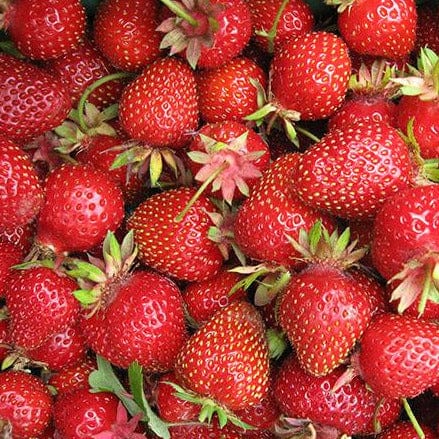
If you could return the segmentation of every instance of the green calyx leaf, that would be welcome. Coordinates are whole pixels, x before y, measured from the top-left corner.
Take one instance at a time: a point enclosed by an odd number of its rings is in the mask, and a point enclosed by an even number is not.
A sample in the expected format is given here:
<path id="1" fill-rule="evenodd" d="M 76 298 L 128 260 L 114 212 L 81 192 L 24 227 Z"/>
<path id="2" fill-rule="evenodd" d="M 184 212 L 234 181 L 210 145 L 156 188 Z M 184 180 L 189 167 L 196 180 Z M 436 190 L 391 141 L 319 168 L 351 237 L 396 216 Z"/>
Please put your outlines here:
<path id="1" fill-rule="evenodd" d="M 96 283 L 103 283 L 107 280 L 107 276 L 101 269 L 90 263 L 79 259 L 70 259 L 69 262 L 70 265 L 76 267 L 67 271 L 68 275 L 77 279 L 84 279 L 89 280 Z"/>
<path id="2" fill-rule="evenodd" d="M 269 328 L 266 333 L 267 342 L 268 342 L 269 355 L 271 359 L 278 360 L 288 348 L 288 343 L 285 334 L 273 328 Z"/>

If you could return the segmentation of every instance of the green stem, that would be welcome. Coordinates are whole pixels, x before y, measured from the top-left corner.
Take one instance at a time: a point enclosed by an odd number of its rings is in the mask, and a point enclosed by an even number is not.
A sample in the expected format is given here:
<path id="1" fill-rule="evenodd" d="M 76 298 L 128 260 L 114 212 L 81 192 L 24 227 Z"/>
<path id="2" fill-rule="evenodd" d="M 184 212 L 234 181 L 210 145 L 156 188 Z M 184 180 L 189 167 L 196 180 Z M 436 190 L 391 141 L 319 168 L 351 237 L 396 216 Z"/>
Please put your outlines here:
<path id="1" fill-rule="evenodd" d="M 439 182 L 439 160 L 438 158 L 435 158 L 431 159 L 425 159 L 423 163 L 423 169 L 424 173 L 428 180 L 435 182 Z"/>
<path id="2" fill-rule="evenodd" d="M 303 128 L 296 125 L 295 127 L 296 131 L 297 131 L 303 134 L 312 140 L 316 143 L 320 141 L 321 139 L 316 136 L 309 131 Z"/>
<path id="3" fill-rule="evenodd" d="M 186 214 L 212 181 L 226 169 L 230 166 L 228 162 L 224 162 L 223 164 L 210 175 L 208 179 L 206 179 L 198 189 L 194 195 L 189 201 L 183 210 L 175 217 L 174 222 L 181 222 Z"/>
<path id="4" fill-rule="evenodd" d="M 402 398 L 402 400 L 403 406 L 407 415 L 409 419 L 420 439 L 425 439 L 425 435 L 411 408 L 406 398 Z"/>
<path id="5" fill-rule="evenodd" d="M 277 33 L 277 29 L 282 15 L 286 7 L 289 2 L 289 0 L 283 0 L 281 5 L 277 12 L 272 26 L 267 36 L 268 42 L 268 52 L 273 54 L 274 50 L 274 41 Z"/>
<path id="6" fill-rule="evenodd" d="M 198 20 L 197 20 L 182 7 L 178 4 L 171 0 L 160 0 L 164 5 L 180 18 L 184 20 L 192 26 L 196 28 L 199 24 Z"/>
<path id="7" fill-rule="evenodd" d="M 118 79 L 129 78 L 133 76 L 131 73 L 123 72 L 119 72 L 107 75 L 99 79 L 87 87 L 79 100 L 77 109 L 78 111 L 78 121 L 81 129 L 85 134 L 89 128 L 86 123 L 84 117 L 84 111 L 85 105 L 90 94 L 96 89 L 105 83 Z"/>

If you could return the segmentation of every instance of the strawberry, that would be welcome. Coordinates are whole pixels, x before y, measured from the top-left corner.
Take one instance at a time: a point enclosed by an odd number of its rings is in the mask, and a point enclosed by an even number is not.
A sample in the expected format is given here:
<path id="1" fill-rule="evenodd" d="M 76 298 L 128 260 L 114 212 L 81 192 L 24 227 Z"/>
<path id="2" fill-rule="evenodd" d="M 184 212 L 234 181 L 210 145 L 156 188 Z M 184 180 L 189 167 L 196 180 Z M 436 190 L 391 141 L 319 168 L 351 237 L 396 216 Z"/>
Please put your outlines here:
<path id="1" fill-rule="evenodd" d="M 377 395 L 390 398 L 402 398 L 413 397 L 421 393 L 439 380 L 439 326 L 435 323 L 411 317 L 388 313 L 383 313 L 374 317 L 362 337 L 359 355 L 359 365 L 362 377 Z"/>
<path id="2" fill-rule="evenodd" d="M 11 437 L 18 439 L 27 439 L 38 436 L 48 427 L 51 418 L 52 402 L 51 395 L 41 379 L 28 373 L 20 371 L 5 371 L 0 374 L 0 420 L 1 436 L 5 437 Z"/>
<path id="3" fill-rule="evenodd" d="M 378 435 L 376 439 L 418 439 L 419 435 L 410 421 L 397 421 L 383 432 Z M 437 438 L 437 437 L 433 429 L 425 425 L 420 425 L 425 439 L 433 439 Z"/>
<path id="4" fill-rule="evenodd" d="M 417 300 L 418 306 L 418 314 L 422 314 L 428 301 L 436 301 L 437 285 L 434 273 L 438 264 L 439 246 L 439 228 L 436 220 L 436 216 L 439 192 L 439 185 L 434 184 L 405 189 L 387 200 L 377 215 L 374 222 L 371 250 L 372 260 L 376 269 L 391 285 L 393 291 L 391 300 L 399 300 L 398 311 L 402 312 Z"/>
<path id="5" fill-rule="evenodd" d="M 221 428 L 218 424 L 218 422 L 212 422 L 211 424 L 193 423 L 186 425 L 171 426 L 169 429 L 171 439 L 211 439 L 215 438 L 224 439 L 241 439 L 243 436 L 238 432 L 226 427 Z"/>
<path id="6" fill-rule="evenodd" d="M 254 32 L 254 39 L 258 45 L 264 49 L 264 51 L 271 53 L 289 39 L 303 35 L 313 30 L 315 22 L 313 12 L 309 4 L 303 0 L 284 1 L 280 0 L 273 1 L 267 0 L 248 0 L 252 16 Z"/>
<path id="7" fill-rule="evenodd" d="M 337 24 L 341 35 L 351 50 L 361 53 L 395 59 L 401 58 L 410 53 L 414 46 L 416 33 L 417 15 L 415 0 L 393 0 L 389 2 L 382 0 L 359 1 L 355 0 L 327 0 L 328 4 L 339 5 L 339 12 Z"/>
<path id="8" fill-rule="evenodd" d="M 118 69 L 128 71 L 136 71 L 150 64 L 160 56 L 160 47 L 161 34 L 156 29 L 158 22 L 158 6 L 156 0 L 136 0 L 127 2 L 123 0 L 105 0 L 100 2 L 95 14 L 92 28 L 93 38 L 97 47 L 112 64 Z"/>
<path id="9" fill-rule="evenodd" d="M 297 259 L 299 255 L 289 242 L 286 235 L 297 238 L 301 228 L 309 228 L 321 217 L 326 226 L 331 230 L 334 224 L 332 219 L 327 215 L 322 214 L 305 205 L 296 195 L 291 184 L 291 176 L 300 156 L 294 152 L 283 156 L 273 162 L 252 190 L 249 197 L 239 207 L 234 224 L 234 239 L 244 254 L 254 260 L 284 265 L 288 267 L 298 266 L 301 262 Z"/>
<path id="10" fill-rule="evenodd" d="M 65 118 L 70 110 L 71 102 L 69 92 L 60 81 L 44 70 L 30 63 L 0 52 L 0 93 L 2 97 L 0 103 L 0 130 L 3 136 L 15 141 L 23 143 L 59 125 Z"/>
<path id="11" fill-rule="evenodd" d="M 175 374 L 178 380 L 187 389 L 200 395 L 211 399 L 231 410 L 244 409 L 259 402 L 266 397 L 268 392 L 269 372 L 268 348 L 265 339 L 263 322 L 256 309 L 249 303 L 242 301 L 232 303 L 216 312 L 186 343 L 179 352 L 174 367 Z"/>
<path id="12" fill-rule="evenodd" d="M 67 164 L 53 170 L 48 176 L 45 184 L 46 194 L 45 203 L 40 212 L 38 219 L 36 238 L 38 245 L 48 248 L 56 254 L 65 252 L 84 251 L 91 249 L 102 242 L 108 230 L 115 230 L 120 224 L 124 216 L 123 196 L 120 190 L 107 173 L 87 165 L 73 165 Z"/>
<path id="13" fill-rule="evenodd" d="M 20 248 L 12 243 L 0 241 L 0 297 L 3 297 L 3 292 L 8 285 L 10 276 L 12 272 L 11 267 L 21 262 L 23 258 L 23 254 Z"/>
<path id="14" fill-rule="evenodd" d="M 55 402 L 53 409 L 53 414 L 54 424 L 59 435 L 62 437 L 74 439 L 83 439 L 111 429 L 117 418 L 117 411 L 119 400 L 114 394 L 107 392 L 102 392 L 92 393 L 89 389 L 84 388 L 60 395 Z"/>
<path id="15" fill-rule="evenodd" d="M 12 0 L 5 14 L 5 27 L 10 38 L 24 55 L 34 60 L 45 60 L 59 57 L 76 48 L 84 35 L 86 24 L 86 18 L 85 9 L 80 0 L 43 0 L 36 2 L 29 0 Z"/>
<path id="16" fill-rule="evenodd" d="M 214 69 L 196 71 L 196 79 L 199 96 L 200 117 L 207 123 L 213 123 L 228 120 L 240 122 L 244 122 L 243 118 L 258 109 L 257 96 L 258 91 L 254 84 L 255 80 L 265 89 L 267 82 L 267 76 L 263 69 L 254 61 L 244 56 L 239 56 L 222 65 Z"/>
<path id="17" fill-rule="evenodd" d="M 192 68 L 209 69 L 221 66 L 240 54 L 250 39 L 252 31 L 252 25 L 250 9 L 245 0 L 211 0 L 205 1 L 197 0 L 193 1 L 185 0 L 178 4 L 171 0 L 161 0 L 175 15 L 168 18 L 159 25 L 158 30 L 166 33 L 161 43 L 162 48 L 170 48 L 170 54 L 178 53 L 185 56 Z"/>
<path id="18" fill-rule="evenodd" d="M 323 210 L 339 217 L 360 220 L 374 217 L 387 199 L 397 192 L 407 188 L 412 184 L 416 169 L 411 157 L 409 148 L 396 129 L 383 122 L 378 123 L 360 122 L 330 131 L 317 143 L 310 148 L 301 156 L 292 176 L 292 182 L 300 198 L 314 208 Z"/>
<path id="19" fill-rule="evenodd" d="M 334 427 L 347 435 L 358 434 L 374 434 L 377 421 L 384 428 L 390 425 L 398 419 L 400 412 L 400 402 L 396 399 L 382 399 L 370 390 L 361 378 L 357 376 L 348 383 L 337 388 L 333 387 L 345 371 L 345 366 L 341 366 L 324 377 L 315 377 L 305 372 L 295 355 L 291 355 L 283 361 L 274 381 L 274 396 L 282 412 L 290 418 L 304 419 Z"/>
<path id="20" fill-rule="evenodd" d="M 133 230 L 135 242 L 139 249 L 139 258 L 142 263 L 179 280 L 198 281 L 211 277 L 218 273 L 223 263 L 223 258 L 218 246 L 208 238 L 209 229 L 215 225 L 207 213 L 216 211 L 216 207 L 204 196 L 200 196 L 181 220 L 175 220 L 195 193 L 195 189 L 182 187 L 158 193 L 143 201 L 134 211 L 127 223 L 128 230 Z"/>
<path id="21" fill-rule="evenodd" d="M 2 228 L 0 226 L 0 242 L 10 243 L 19 247 L 23 255 L 28 253 L 31 248 L 33 240 L 33 236 L 35 231 L 35 223 L 28 223 L 22 226 L 12 225 L 12 227 Z"/>
<path id="22" fill-rule="evenodd" d="M 125 88 L 119 103 L 119 117 L 123 129 L 134 139 L 146 142 L 149 146 L 179 148 L 185 145 L 189 139 L 188 134 L 198 128 L 198 106 L 195 76 L 188 65 L 184 62 L 175 58 L 168 57 L 158 59 L 147 67 L 144 71 Z"/>
<path id="23" fill-rule="evenodd" d="M 439 54 L 439 9 L 437 4 L 427 2 L 417 6 L 417 24 L 415 45 L 413 52 L 418 54 L 421 49 L 426 47 Z"/>
<path id="24" fill-rule="evenodd" d="M 77 288 L 76 282 L 70 278 L 46 267 L 36 266 L 16 271 L 10 276 L 9 288 L 5 290 L 5 296 L 10 317 L 10 334 L 11 340 L 16 346 L 26 349 L 32 349 L 41 345 L 56 333 L 67 329 L 79 316 L 79 305 L 72 294 Z"/>
<path id="25" fill-rule="evenodd" d="M 346 360 L 350 352 L 365 330 L 372 316 L 372 306 L 367 289 L 370 285 L 349 268 L 364 254 L 364 249 L 355 249 L 355 242 L 350 244 L 349 228 L 339 235 L 336 230 L 331 235 L 317 222 L 308 233 L 304 229 L 300 232 L 298 241 L 290 240 L 302 255 L 307 265 L 298 273 L 292 277 L 278 299 L 277 308 L 278 321 L 293 345 L 301 365 L 308 373 L 317 376 L 325 376 Z"/>

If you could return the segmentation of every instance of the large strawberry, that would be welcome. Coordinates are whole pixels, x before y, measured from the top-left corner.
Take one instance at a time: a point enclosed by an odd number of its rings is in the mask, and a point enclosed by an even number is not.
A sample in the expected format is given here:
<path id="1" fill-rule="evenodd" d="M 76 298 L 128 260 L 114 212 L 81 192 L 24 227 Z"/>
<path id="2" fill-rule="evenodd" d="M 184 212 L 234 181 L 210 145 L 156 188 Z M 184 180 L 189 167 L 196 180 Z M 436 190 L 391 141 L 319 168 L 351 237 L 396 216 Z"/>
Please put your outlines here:
<path id="1" fill-rule="evenodd" d="M 37 244 L 58 254 L 65 252 L 84 251 L 91 249 L 102 242 L 108 230 L 115 230 L 120 224 L 124 216 L 123 196 L 120 189 L 107 173 L 87 165 L 75 165 L 67 164 L 53 170 L 48 176 L 45 185 L 46 194 L 45 203 L 39 214 L 36 238 Z"/>
<path id="2" fill-rule="evenodd" d="M 439 381 L 439 326 L 435 323 L 412 317 L 387 313 L 383 313 L 376 316 L 365 331 L 361 340 L 359 356 L 359 364 L 361 375 L 373 391 L 379 396 L 394 398 L 403 398 L 414 397 Z"/>
<path id="3" fill-rule="evenodd" d="M 223 258 L 217 245 L 208 236 L 209 229 L 215 225 L 208 214 L 216 212 L 216 208 L 206 196 L 201 195 L 181 219 L 175 220 L 195 194 L 195 189 L 182 187 L 155 194 L 147 199 L 138 206 L 128 220 L 127 226 L 134 231 L 134 239 L 139 249 L 139 259 L 145 264 L 161 272 L 181 280 L 194 281 L 206 279 L 218 273 L 223 263 Z"/>
<path id="4" fill-rule="evenodd" d="M 409 187 L 413 182 L 417 169 L 412 161 L 409 148 L 396 129 L 383 122 L 358 122 L 329 132 L 317 143 L 310 148 L 300 157 L 298 166 L 294 170 L 292 178 L 295 189 L 302 200 L 314 208 L 320 209 L 342 218 L 357 219 L 373 218 L 388 198 L 398 192 Z"/>
<path id="5" fill-rule="evenodd" d="M 107 0 L 99 3 L 93 22 L 93 37 L 97 47 L 116 68 L 127 71 L 137 71 L 157 59 L 160 55 L 160 42 L 162 35 L 156 29 L 158 22 L 158 3 L 154 0 L 132 0 L 128 2 L 124 0 Z"/>
<path id="6" fill-rule="evenodd" d="M 338 28 L 341 35 L 351 50 L 360 53 L 384 57 L 391 59 L 399 59 L 410 53 L 414 46 L 416 32 L 417 16 L 415 0 L 370 0 L 366 1 L 360 0 L 325 0 L 328 4 L 339 5 Z"/>
<path id="7" fill-rule="evenodd" d="M 63 55 L 76 48 L 84 34 L 86 26 L 86 18 L 85 9 L 80 0 L 43 0 L 36 2 L 32 0 L 11 0 L 4 17 L 6 30 L 12 40 L 23 54 L 32 59 L 45 60 L 55 58 Z"/>
<path id="8" fill-rule="evenodd" d="M 149 146 L 178 148 L 184 146 L 190 139 L 189 134 L 198 127 L 198 104 L 195 77 L 189 66 L 184 61 L 171 57 L 157 59 L 151 64 L 135 79 L 124 89 L 119 105 L 119 116 L 122 127 L 134 139 L 146 142 Z"/>
<path id="9" fill-rule="evenodd" d="M 51 418 L 52 403 L 52 399 L 48 389 L 41 379 L 28 373 L 20 371 L 3 371 L 0 375 L 0 436 L 7 438 L 12 437 L 15 439 L 28 439 L 32 437 L 39 437 L 48 426 Z"/>
<path id="10" fill-rule="evenodd" d="M 71 102 L 69 92 L 60 81 L 47 72 L 37 66 L 0 52 L 0 130 L 3 136 L 21 142 L 25 142 L 59 125 L 65 118 L 70 110 Z"/>

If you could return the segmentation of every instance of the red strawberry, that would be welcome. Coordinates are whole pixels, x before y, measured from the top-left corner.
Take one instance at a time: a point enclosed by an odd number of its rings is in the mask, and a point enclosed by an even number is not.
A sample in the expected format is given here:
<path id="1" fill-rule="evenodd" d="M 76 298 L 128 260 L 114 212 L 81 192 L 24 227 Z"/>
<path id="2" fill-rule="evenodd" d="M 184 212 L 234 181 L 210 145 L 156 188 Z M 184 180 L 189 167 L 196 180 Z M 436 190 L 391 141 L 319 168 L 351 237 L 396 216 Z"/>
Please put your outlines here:
<path id="1" fill-rule="evenodd" d="M 157 29 L 167 33 L 160 44 L 162 48 L 170 47 L 170 54 L 183 53 L 191 66 L 206 69 L 216 68 L 239 55 L 249 41 L 252 33 L 252 25 L 250 9 L 245 0 L 211 0 L 205 1 L 197 0 L 193 1 L 185 0 L 178 6 L 174 2 L 166 0 L 162 2 L 169 7 L 177 15 L 167 18 Z"/>
<path id="2" fill-rule="evenodd" d="M 35 232 L 35 227 L 34 223 L 29 223 L 22 226 L 12 225 L 12 227 L 0 228 L 0 242 L 7 242 L 17 246 L 22 250 L 22 254 L 27 254 L 31 248 L 33 240 L 33 236 Z"/>
<path id="3" fill-rule="evenodd" d="M 421 393 L 439 380 L 439 326 L 435 323 L 411 317 L 387 313 L 383 313 L 375 316 L 363 335 L 360 346 L 359 365 L 362 377 L 377 395 L 392 398 L 402 398 L 413 397 Z"/>
<path id="4" fill-rule="evenodd" d="M 104 55 L 116 68 L 127 71 L 136 71 L 148 65 L 160 56 L 160 42 L 162 35 L 156 29 L 158 22 L 158 3 L 154 0 L 136 0 L 127 2 L 123 0 L 105 0 L 99 3 L 93 22 L 93 37 L 96 45 Z"/>
<path id="5" fill-rule="evenodd" d="M 49 174 L 45 184 L 46 194 L 45 203 L 38 217 L 36 240 L 39 245 L 50 249 L 57 254 L 68 252 L 89 250 L 102 242 L 108 230 L 115 230 L 120 224 L 124 215 L 123 197 L 120 189 L 112 180 L 107 173 L 87 165 L 72 165 L 68 164 L 55 169 Z"/>
<path id="6" fill-rule="evenodd" d="M 208 70 L 201 70 L 196 73 L 196 78 L 199 96 L 200 115 L 205 122 L 212 123 L 228 120 L 240 122 L 244 122 L 243 118 L 257 110 L 258 106 L 257 97 L 258 91 L 254 83 L 256 80 L 264 90 L 267 84 L 267 76 L 261 67 L 249 58 L 241 56 L 233 59 L 227 63 L 217 68 Z"/>
<path id="7" fill-rule="evenodd" d="M 24 226 L 32 221 L 38 213 L 43 203 L 43 198 L 44 194 L 36 172 L 31 162 L 25 152 L 8 139 L 0 137 L 0 180 L 2 189 L 1 191 L 2 195 L 0 201 L 0 229 L 10 229 L 20 226 Z"/>
<path id="8" fill-rule="evenodd" d="M 16 346 L 26 349 L 36 348 L 46 342 L 48 338 L 56 333 L 64 330 L 75 321 L 79 314 L 79 305 L 72 293 L 78 288 L 75 281 L 49 268 L 39 266 L 16 271 L 10 276 L 9 288 L 5 290 L 5 296 L 10 317 L 10 334 L 11 340 Z"/>
<path id="9" fill-rule="evenodd" d="M 2 422 L 3 431 L 0 431 L 0 435 L 6 437 L 12 437 L 15 439 L 27 439 L 38 436 L 48 427 L 51 418 L 52 400 L 49 391 L 39 378 L 28 373 L 20 371 L 3 371 L 0 375 L 0 418 Z M 8 422 L 9 424 L 9 435 L 8 432 Z"/>
<path id="10" fill-rule="evenodd" d="M 5 54 L 0 53 L 0 93 L 2 97 L 0 103 L 0 130 L 3 136 L 23 143 L 59 125 L 66 117 L 70 109 L 71 101 L 68 91 L 61 82 L 50 74 L 37 66 Z"/>
<path id="11" fill-rule="evenodd" d="M 218 247 L 208 236 L 209 230 L 214 224 L 207 213 L 216 211 L 215 206 L 204 196 L 200 196 L 180 222 L 175 220 L 195 194 L 195 189 L 182 187 L 155 194 L 147 199 L 138 206 L 128 220 L 127 227 L 134 231 L 134 240 L 139 249 L 139 258 L 144 264 L 180 280 L 197 281 L 209 278 L 217 274 L 223 263 L 223 258 Z"/>
<path id="12" fill-rule="evenodd" d="M 311 421 L 335 427 L 347 435 L 358 434 L 373 434 L 375 429 L 375 415 L 382 428 L 389 426 L 398 419 L 400 412 L 400 402 L 396 399 L 382 399 L 369 389 L 359 376 L 335 390 L 334 385 L 345 371 L 344 365 L 336 369 L 325 377 L 315 377 L 306 373 L 295 356 L 289 356 L 282 364 L 274 382 L 274 395 L 282 412 L 290 418 L 308 419 Z"/>
<path id="13" fill-rule="evenodd" d="M 420 49 L 426 47 L 439 54 L 439 9 L 437 4 L 427 2 L 417 6 L 417 24 L 415 46 L 413 50 L 415 53 L 419 53 Z"/>
<path id="14" fill-rule="evenodd" d="M 419 439 L 419 435 L 410 421 L 398 421 L 377 436 L 377 439 Z M 425 425 L 420 425 L 421 428 L 424 434 L 424 439 L 436 439 L 437 437 L 433 429 Z"/>
<path id="15" fill-rule="evenodd" d="M 86 25 L 86 18 L 85 9 L 80 0 L 41 0 L 37 2 L 30 0 L 13 0 L 7 10 L 5 16 L 5 26 L 8 34 L 17 47 L 23 54 L 32 59 L 45 60 L 61 56 L 76 48 L 84 34 Z"/>
<path id="16" fill-rule="evenodd" d="M 383 123 L 360 122 L 336 130 L 330 131 L 317 143 L 310 148 L 301 156 L 292 176 L 292 181 L 295 189 L 302 200 L 314 208 L 321 209 L 339 217 L 353 219 L 365 219 L 374 217 L 387 199 L 391 196 L 412 184 L 416 171 L 408 146 L 400 136 L 397 130 Z"/>
<path id="17" fill-rule="evenodd" d="M 289 39 L 311 32 L 315 23 L 313 12 L 310 6 L 306 1 L 300 0 L 287 1 L 286 3 L 281 0 L 247 0 L 252 14 L 254 33 L 254 40 L 266 51 L 271 53 Z M 280 14 L 279 18 L 276 16 Z"/>
<path id="18" fill-rule="evenodd" d="M 20 248 L 17 246 L 7 242 L 0 242 L 0 296 L 2 298 L 4 289 L 9 285 L 9 278 L 12 272 L 11 267 L 21 262 L 23 258 L 23 254 Z"/>
<path id="19" fill-rule="evenodd" d="M 237 213 L 234 225 L 234 235 L 236 242 L 245 255 L 255 260 L 284 265 L 289 268 L 301 264 L 296 257 L 300 256 L 287 239 L 286 235 L 297 238 L 301 228 L 309 229 L 319 218 L 323 218 L 324 225 L 332 230 L 334 224 L 331 218 L 316 211 L 303 204 L 294 192 L 291 183 L 291 176 L 299 158 L 299 154 L 291 153 L 283 156 L 273 162 L 253 189 L 249 198 L 242 203 Z"/>
<path id="20" fill-rule="evenodd" d="M 412 51 L 415 41 L 417 18 L 416 5 L 414 0 L 373 0 L 363 1 L 341 0 L 331 0 L 331 4 L 339 5 L 338 28 L 341 35 L 351 50 L 361 53 L 395 59 L 401 58 L 408 54 Z"/>
<path id="21" fill-rule="evenodd" d="M 71 392 L 60 395 L 55 402 L 53 409 L 53 417 L 55 426 L 58 433 L 62 438 L 79 439 L 88 438 L 104 431 L 108 431 L 115 422 L 117 417 L 117 411 L 119 400 L 114 394 L 107 392 L 92 393 L 87 389 L 78 389 Z"/>
<path id="22" fill-rule="evenodd" d="M 212 399 L 231 410 L 243 409 L 260 402 L 268 394 L 269 368 L 268 350 L 265 338 L 263 322 L 256 309 L 249 303 L 242 301 L 230 303 L 227 307 L 221 309 L 191 337 L 181 350 L 177 357 L 174 368 L 177 379 L 189 390 Z"/>
<path id="23" fill-rule="evenodd" d="M 210 424 L 194 424 L 171 426 L 169 429 L 171 439 L 211 439 L 215 438 L 224 439 L 240 439 L 243 437 L 240 433 L 235 431 L 231 428 L 226 427 L 222 428 L 218 425 L 218 422 L 213 422 Z"/>
<path id="24" fill-rule="evenodd" d="M 186 63 L 173 57 L 159 58 L 147 67 L 140 75 L 125 88 L 119 103 L 119 116 L 122 127 L 133 139 L 144 141 L 151 147 L 164 147 L 179 148 L 185 145 L 189 139 L 188 134 L 198 128 L 198 101 L 194 74 Z"/>

